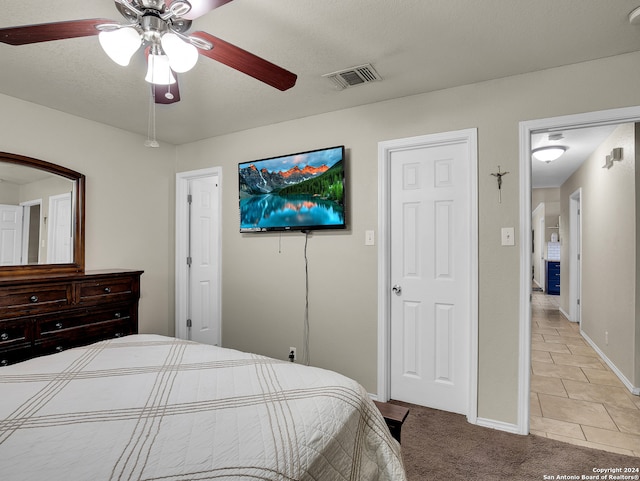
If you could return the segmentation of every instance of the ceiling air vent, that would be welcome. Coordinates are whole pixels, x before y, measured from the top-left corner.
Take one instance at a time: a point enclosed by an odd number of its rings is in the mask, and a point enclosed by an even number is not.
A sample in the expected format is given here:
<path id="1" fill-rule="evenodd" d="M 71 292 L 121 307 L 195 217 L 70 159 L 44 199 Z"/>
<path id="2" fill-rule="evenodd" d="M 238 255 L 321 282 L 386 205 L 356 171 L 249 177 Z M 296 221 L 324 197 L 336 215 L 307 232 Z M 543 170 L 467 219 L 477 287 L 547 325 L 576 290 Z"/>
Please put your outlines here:
<path id="1" fill-rule="evenodd" d="M 350 87 L 361 85 L 372 82 L 382 80 L 380 76 L 370 64 L 363 65 L 323 75 L 323 77 L 328 78 L 334 83 L 337 88 L 341 90 Z"/>

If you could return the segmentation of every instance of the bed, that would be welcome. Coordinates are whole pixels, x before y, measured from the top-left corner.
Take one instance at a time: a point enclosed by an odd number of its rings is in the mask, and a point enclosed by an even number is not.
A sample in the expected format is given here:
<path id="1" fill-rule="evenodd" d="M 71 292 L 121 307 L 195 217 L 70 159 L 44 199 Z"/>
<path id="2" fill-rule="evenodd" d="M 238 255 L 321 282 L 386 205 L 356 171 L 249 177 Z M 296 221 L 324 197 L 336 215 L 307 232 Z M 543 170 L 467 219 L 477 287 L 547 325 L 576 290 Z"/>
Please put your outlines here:
<path id="1" fill-rule="evenodd" d="M 406 480 L 398 444 L 391 436 L 382 417 L 360 384 L 333 372 L 232 350 L 156 335 L 133 335 L 86 346 L 0 368 L 0 478 L 13 481 L 194 480 L 304 480 L 325 481 Z"/>

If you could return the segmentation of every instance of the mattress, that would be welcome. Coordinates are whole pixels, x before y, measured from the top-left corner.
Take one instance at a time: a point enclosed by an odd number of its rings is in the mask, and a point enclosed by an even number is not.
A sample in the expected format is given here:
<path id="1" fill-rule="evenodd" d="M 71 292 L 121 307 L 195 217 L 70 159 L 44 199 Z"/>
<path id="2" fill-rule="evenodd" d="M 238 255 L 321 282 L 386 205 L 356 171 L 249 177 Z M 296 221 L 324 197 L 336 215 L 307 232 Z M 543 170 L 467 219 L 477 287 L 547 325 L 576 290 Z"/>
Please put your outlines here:
<path id="1" fill-rule="evenodd" d="M 7 480 L 89 481 L 116 480 L 308 480 L 323 481 L 406 480 L 398 443 L 392 438 L 378 410 L 358 383 L 334 372 L 232 350 L 156 335 L 133 335 L 86 346 L 0 368 L 0 478 Z"/>

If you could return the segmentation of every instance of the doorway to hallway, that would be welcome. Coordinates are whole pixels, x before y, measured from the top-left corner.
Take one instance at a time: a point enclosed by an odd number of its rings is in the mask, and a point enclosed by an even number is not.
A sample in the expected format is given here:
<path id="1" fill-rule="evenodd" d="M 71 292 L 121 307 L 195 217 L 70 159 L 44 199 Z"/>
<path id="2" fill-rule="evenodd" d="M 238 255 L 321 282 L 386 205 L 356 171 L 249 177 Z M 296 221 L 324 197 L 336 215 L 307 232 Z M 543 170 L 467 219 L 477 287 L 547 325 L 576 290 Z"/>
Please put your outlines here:
<path id="1" fill-rule="evenodd" d="M 519 364 L 520 378 L 518 424 L 520 433 L 525 434 L 529 432 L 530 410 L 535 409 L 535 404 L 530 401 L 533 354 L 532 341 L 532 282 L 531 278 L 532 220 L 532 172 L 531 162 L 532 138 L 534 133 L 556 134 L 571 129 L 584 129 L 610 125 L 631 124 L 640 121 L 640 106 L 619 109 L 524 122 L 520 123 L 520 234 L 522 242 L 520 248 L 521 270 L 520 293 L 520 360 Z M 612 362 L 604 356 L 612 357 L 618 352 L 608 353 L 602 347 L 604 360 L 631 393 L 632 386 Z M 570 289 L 567 285 L 560 297 L 563 306 L 568 306 L 568 302 L 562 299 L 569 296 Z M 591 344 L 599 333 L 586 334 L 584 339 Z M 568 225 L 569 211 L 562 213 L 562 221 Z M 565 317 L 575 317 L 570 308 L 566 307 Z M 598 302 L 598 292 L 587 298 L 594 302 Z M 571 269 L 563 274 L 567 279 L 573 276 Z M 575 260 L 565 256 L 567 264 L 575 264 Z M 595 347 L 601 341 L 600 347 L 605 345 L 605 341 L 596 339 Z M 596 171 L 605 172 L 598 164 Z M 585 313 L 578 312 L 583 322 Z M 593 195 L 588 195 L 583 198 L 594 199 Z"/>

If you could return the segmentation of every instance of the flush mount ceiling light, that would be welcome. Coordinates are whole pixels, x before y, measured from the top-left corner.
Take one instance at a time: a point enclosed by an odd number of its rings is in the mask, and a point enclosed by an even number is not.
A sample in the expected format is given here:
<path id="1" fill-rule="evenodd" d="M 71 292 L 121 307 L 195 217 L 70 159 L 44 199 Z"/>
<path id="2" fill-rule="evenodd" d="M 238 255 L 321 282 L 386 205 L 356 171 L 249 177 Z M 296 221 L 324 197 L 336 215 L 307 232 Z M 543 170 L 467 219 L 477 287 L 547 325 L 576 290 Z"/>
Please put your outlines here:
<path id="1" fill-rule="evenodd" d="M 532 156 L 536 159 L 544 162 L 549 163 L 558 159 L 567 149 L 567 147 L 561 146 L 547 146 L 543 147 L 537 148 L 532 151 Z"/>

